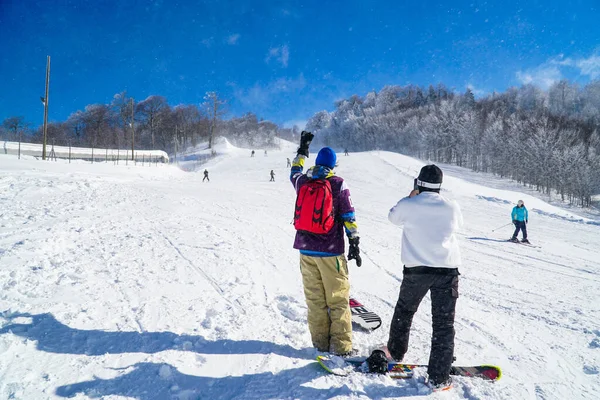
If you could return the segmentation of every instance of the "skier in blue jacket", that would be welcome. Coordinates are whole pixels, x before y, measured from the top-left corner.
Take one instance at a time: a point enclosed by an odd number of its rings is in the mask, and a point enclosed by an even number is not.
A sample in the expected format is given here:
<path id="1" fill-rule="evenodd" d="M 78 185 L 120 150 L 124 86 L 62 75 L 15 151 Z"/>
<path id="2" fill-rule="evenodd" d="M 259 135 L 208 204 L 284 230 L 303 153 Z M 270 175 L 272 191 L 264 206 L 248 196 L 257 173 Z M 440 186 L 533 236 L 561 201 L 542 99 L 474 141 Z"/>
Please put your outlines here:
<path id="1" fill-rule="evenodd" d="M 518 237 L 519 231 L 522 231 L 523 236 L 522 243 L 530 243 L 527 238 L 527 232 L 526 225 L 528 222 L 528 211 L 524 204 L 523 200 L 518 200 L 517 206 L 514 207 L 511 214 L 512 221 L 516 228 L 510 241 L 518 242 Z"/>

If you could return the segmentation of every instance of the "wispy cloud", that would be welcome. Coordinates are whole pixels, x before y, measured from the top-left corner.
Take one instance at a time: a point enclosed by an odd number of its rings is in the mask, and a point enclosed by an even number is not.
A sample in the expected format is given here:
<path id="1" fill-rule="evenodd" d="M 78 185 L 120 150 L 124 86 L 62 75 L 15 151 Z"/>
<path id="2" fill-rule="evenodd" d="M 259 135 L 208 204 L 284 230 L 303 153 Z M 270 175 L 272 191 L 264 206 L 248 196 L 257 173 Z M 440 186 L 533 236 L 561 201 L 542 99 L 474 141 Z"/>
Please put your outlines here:
<path id="1" fill-rule="evenodd" d="M 554 82 L 558 81 L 563 77 L 558 66 L 546 63 L 535 68 L 524 71 L 518 71 L 516 74 L 518 80 L 523 84 L 532 84 L 547 90 Z"/>
<path id="2" fill-rule="evenodd" d="M 230 35 L 229 35 L 226 40 L 227 44 L 232 45 L 236 45 L 240 37 L 240 34 L 236 34 L 238 33 Z"/>
<path id="3" fill-rule="evenodd" d="M 557 62 L 558 65 L 573 67 L 579 70 L 580 75 L 588 76 L 592 79 L 600 78 L 600 55 L 594 54 L 587 58 L 574 59 L 568 58 Z"/>
<path id="4" fill-rule="evenodd" d="M 553 83 L 562 79 L 566 73 L 572 75 L 574 71 L 576 76 L 592 79 L 600 78 L 600 55 L 596 53 L 588 57 L 575 59 L 571 58 L 565 58 L 562 54 L 550 59 L 537 67 L 523 71 L 518 71 L 516 74 L 517 78 L 521 83 L 526 84 L 530 83 L 545 89 L 551 86 Z"/>
<path id="5" fill-rule="evenodd" d="M 265 84 L 256 83 L 248 89 L 236 88 L 234 90 L 234 95 L 241 104 L 252 109 L 260 109 L 272 105 L 274 101 L 273 97 L 279 95 L 287 93 L 299 92 L 306 87 L 306 81 L 303 75 L 301 74 L 296 78 L 282 77 Z"/>
<path id="6" fill-rule="evenodd" d="M 289 48 L 286 44 L 280 47 L 270 48 L 268 52 L 266 57 L 265 62 L 269 63 L 272 60 L 279 62 L 284 68 L 288 66 L 289 58 Z"/>
<path id="7" fill-rule="evenodd" d="M 209 48 L 213 45 L 214 41 L 214 38 L 212 37 L 208 38 L 206 38 L 201 41 L 201 44 L 208 48 Z"/>
<path id="8" fill-rule="evenodd" d="M 486 91 L 482 89 L 478 88 L 476 88 L 473 84 L 469 83 L 467 85 L 468 90 L 469 88 L 475 96 L 482 96 L 486 94 Z"/>

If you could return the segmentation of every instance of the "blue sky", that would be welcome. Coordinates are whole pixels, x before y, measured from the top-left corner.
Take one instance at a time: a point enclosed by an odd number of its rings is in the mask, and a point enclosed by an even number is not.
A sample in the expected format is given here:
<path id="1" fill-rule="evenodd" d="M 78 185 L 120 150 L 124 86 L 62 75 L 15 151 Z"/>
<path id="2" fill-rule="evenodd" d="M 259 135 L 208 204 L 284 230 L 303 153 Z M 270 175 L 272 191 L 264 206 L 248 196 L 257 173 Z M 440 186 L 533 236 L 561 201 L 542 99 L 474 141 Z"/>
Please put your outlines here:
<path id="1" fill-rule="evenodd" d="M 504 90 L 510 86 L 531 83 L 544 87 L 563 77 L 582 83 L 600 77 L 600 5 L 597 0 L 461 1 L 352 1 L 168 1 L 0 0 L 0 121 L 9 116 L 22 115 L 35 126 L 42 122 L 43 110 L 39 97 L 43 95 L 46 55 L 52 56 L 51 85 L 49 120 L 64 120 L 73 112 L 93 103 L 109 103 L 115 93 L 125 90 L 138 101 L 156 93 L 165 96 L 171 105 L 201 103 L 206 91 L 216 91 L 229 102 L 229 116 L 240 115 L 247 111 L 281 124 L 305 120 L 321 109 L 332 110 L 335 100 L 393 84 L 429 85 L 441 82 L 462 92 L 469 85 L 477 95 Z"/>

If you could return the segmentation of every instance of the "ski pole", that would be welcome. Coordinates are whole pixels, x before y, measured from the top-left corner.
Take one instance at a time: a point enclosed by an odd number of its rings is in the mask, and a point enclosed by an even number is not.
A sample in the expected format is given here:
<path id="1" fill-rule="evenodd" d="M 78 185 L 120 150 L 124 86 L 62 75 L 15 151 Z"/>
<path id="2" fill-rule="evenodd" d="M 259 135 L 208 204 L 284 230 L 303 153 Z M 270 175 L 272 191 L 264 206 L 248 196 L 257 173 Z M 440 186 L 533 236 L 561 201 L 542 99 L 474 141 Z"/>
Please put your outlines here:
<path id="1" fill-rule="evenodd" d="M 490 232 L 493 232 L 497 230 L 505 227 L 512 224 L 512 222 L 509 223 L 504 225 L 500 227 L 494 229 Z"/>

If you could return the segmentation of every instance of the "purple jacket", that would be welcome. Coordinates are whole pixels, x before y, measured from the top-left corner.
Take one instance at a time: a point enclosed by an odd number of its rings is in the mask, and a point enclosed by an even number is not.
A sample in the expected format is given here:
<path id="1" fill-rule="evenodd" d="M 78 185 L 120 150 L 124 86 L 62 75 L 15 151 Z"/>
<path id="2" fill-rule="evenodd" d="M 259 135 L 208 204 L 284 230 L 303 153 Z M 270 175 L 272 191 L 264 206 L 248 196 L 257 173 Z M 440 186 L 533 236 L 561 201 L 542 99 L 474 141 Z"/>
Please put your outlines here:
<path id="1" fill-rule="evenodd" d="M 351 201 L 350 194 L 347 186 L 342 178 L 335 176 L 332 170 L 326 167 L 320 166 L 316 166 L 309 169 L 306 175 L 302 173 L 304 161 L 304 156 L 298 155 L 292 164 L 291 177 L 291 181 L 298 193 L 301 187 L 311 179 L 327 179 L 330 183 L 333 196 L 333 206 L 335 217 L 334 227 L 326 234 L 314 234 L 297 230 L 293 248 L 300 250 L 304 254 L 316 256 L 335 256 L 343 254 L 345 250 L 344 233 L 344 228 L 349 238 L 358 237 L 357 226 L 355 222 L 355 211 Z"/>

